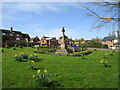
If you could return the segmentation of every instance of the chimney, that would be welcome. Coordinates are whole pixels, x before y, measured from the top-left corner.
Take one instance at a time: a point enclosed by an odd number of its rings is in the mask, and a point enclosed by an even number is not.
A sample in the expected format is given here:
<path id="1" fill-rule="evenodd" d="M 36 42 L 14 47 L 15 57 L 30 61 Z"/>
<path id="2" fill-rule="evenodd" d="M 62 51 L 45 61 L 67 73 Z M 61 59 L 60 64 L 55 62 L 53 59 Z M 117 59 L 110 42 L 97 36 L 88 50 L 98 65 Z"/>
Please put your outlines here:
<path id="1" fill-rule="evenodd" d="M 13 31 L 13 27 L 9 28 L 12 30 L 10 31 Z"/>
<path id="2" fill-rule="evenodd" d="M 117 38 L 119 36 L 119 32 L 120 31 L 116 30 L 115 35 Z"/>

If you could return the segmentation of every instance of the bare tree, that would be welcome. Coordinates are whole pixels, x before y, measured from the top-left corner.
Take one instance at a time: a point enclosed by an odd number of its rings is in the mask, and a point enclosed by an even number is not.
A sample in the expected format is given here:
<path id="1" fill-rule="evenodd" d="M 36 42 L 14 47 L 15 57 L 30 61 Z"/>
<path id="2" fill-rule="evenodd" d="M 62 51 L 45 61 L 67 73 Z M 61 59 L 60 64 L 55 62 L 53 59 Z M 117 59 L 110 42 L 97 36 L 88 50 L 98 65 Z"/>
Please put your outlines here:
<path id="1" fill-rule="evenodd" d="M 83 3 L 79 3 L 81 7 L 89 11 L 87 14 L 87 15 L 95 18 L 95 23 L 94 21 L 92 29 L 97 29 L 95 28 L 99 29 L 105 27 L 110 27 L 108 28 L 112 27 L 112 29 L 115 29 L 116 25 L 117 27 L 120 20 L 118 11 L 119 13 L 120 9 L 119 11 L 120 7 L 120 2 L 89 2 L 85 3 L 81 2 Z"/>

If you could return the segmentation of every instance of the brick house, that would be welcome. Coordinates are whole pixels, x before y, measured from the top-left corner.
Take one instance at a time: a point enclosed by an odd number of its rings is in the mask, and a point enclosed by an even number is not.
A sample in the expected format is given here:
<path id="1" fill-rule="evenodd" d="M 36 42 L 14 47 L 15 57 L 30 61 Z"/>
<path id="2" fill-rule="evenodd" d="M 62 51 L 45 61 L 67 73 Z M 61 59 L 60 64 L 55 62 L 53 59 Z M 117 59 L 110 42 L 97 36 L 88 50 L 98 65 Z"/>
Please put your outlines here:
<path id="1" fill-rule="evenodd" d="M 57 47 L 59 46 L 58 41 L 55 37 L 47 37 L 43 36 L 40 41 L 40 46 L 44 46 Z"/>
<path id="2" fill-rule="evenodd" d="M 25 42 L 29 42 L 30 40 L 30 36 L 27 34 L 25 34 L 19 31 L 13 31 L 13 29 L 11 26 L 11 30 L 1 29 L 0 30 L 2 37 L 3 41 L 2 39 L 2 46 L 8 45 L 8 41 L 9 43 L 12 42 L 10 43 L 15 42 L 22 42 L 20 41 Z"/>
<path id="3" fill-rule="evenodd" d="M 102 40 L 102 45 L 107 45 L 109 49 L 120 49 L 120 38 L 119 31 L 117 31 L 116 30 L 115 35 L 104 37 Z"/>
<path id="4" fill-rule="evenodd" d="M 69 47 L 74 46 L 74 41 L 71 39 L 73 38 L 69 39 L 65 34 L 65 44 Z M 62 38 L 64 37 L 59 37 L 58 42 L 60 46 L 62 42 Z"/>
<path id="5" fill-rule="evenodd" d="M 78 39 L 74 40 L 74 44 L 77 46 L 79 46 L 80 42 L 81 44 L 80 40 L 76 40 Z"/>

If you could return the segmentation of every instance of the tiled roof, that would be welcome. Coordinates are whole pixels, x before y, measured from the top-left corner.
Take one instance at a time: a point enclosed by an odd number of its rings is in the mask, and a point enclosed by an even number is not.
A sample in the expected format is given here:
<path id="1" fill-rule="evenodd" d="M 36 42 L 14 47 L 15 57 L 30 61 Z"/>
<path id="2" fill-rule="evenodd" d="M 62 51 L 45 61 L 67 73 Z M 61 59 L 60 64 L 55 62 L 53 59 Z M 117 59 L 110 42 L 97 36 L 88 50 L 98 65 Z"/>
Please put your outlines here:
<path id="1" fill-rule="evenodd" d="M 27 38 L 30 38 L 28 34 L 21 34 Z"/>
<path id="2" fill-rule="evenodd" d="M 2 29 L 0 29 L 0 31 L 5 32 L 3 33 L 8 32 L 12 32 L 10 30 Z"/>
<path id="3" fill-rule="evenodd" d="M 101 40 L 104 41 L 110 41 L 115 39 L 117 37 L 113 36 L 107 36 L 109 37 L 105 37 Z"/>
<path id="4" fill-rule="evenodd" d="M 65 39 L 69 39 L 68 38 L 65 34 Z M 58 38 L 61 39 L 62 39 L 62 37 Z"/>

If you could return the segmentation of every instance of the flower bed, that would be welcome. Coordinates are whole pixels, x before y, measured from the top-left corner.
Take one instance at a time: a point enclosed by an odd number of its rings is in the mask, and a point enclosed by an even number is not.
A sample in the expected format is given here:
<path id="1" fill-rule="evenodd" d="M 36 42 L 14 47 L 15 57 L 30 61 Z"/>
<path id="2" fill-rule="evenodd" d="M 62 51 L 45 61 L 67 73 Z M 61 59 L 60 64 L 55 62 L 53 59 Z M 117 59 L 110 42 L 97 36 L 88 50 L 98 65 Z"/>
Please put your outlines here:
<path id="1" fill-rule="evenodd" d="M 75 52 L 68 54 L 71 56 L 82 56 L 87 55 L 93 52 L 89 50 L 84 50 L 86 51 Z"/>
<path id="2" fill-rule="evenodd" d="M 15 58 L 16 60 L 22 62 L 32 61 L 32 60 L 36 62 L 37 62 L 41 59 L 40 58 L 36 53 L 34 54 L 28 55 L 24 53 L 20 53 L 18 56 L 16 53 Z"/>

